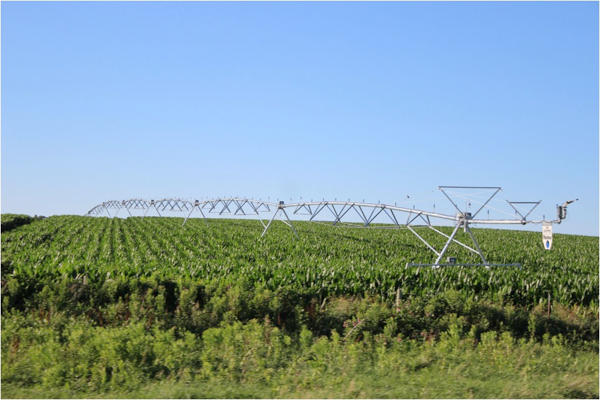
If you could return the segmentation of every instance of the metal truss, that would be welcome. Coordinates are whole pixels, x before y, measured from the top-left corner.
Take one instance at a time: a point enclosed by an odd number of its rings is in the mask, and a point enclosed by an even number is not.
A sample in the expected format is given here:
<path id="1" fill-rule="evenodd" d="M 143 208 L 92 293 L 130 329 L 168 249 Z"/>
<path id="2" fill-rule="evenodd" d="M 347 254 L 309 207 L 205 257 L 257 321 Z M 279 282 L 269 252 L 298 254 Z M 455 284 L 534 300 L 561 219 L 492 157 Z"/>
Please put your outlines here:
<path id="1" fill-rule="evenodd" d="M 494 266 L 521 266 L 517 264 L 490 264 L 486 259 L 469 225 L 541 224 L 542 222 L 559 223 L 566 217 L 566 206 L 576 200 L 569 201 L 557 207 L 557 219 L 553 221 L 544 221 L 526 220 L 533 210 L 540 202 L 508 202 L 520 218 L 508 219 L 478 219 L 477 216 L 502 188 L 495 187 L 439 186 L 440 190 L 458 211 L 453 215 L 386 204 L 344 201 L 312 201 L 286 204 L 282 201 L 275 202 L 243 198 L 218 198 L 209 200 L 193 201 L 171 198 L 156 200 L 133 199 L 125 200 L 113 200 L 102 203 L 91 209 L 85 216 L 100 216 L 105 213 L 114 218 L 123 207 L 132 217 L 130 210 L 144 210 L 143 219 L 152 208 L 160 216 L 165 212 L 182 212 L 184 226 L 193 212 L 198 211 L 208 226 L 208 215 L 257 216 L 264 228 L 261 237 L 265 235 L 278 215 L 281 221 L 291 228 L 297 238 L 298 234 L 287 211 L 292 215 L 309 217 L 309 221 L 323 222 L 322 218 L 327 215 L 326 210 L 333 216 L 333 220 L 326 220 L 334 226 L 369 228 L 381 228 L 408 229 L 437 256 L 434 264 L 417 264 L 409 263 L 408 266 L 428 266 L 437 267 L 449 265 L 471 266 L 475 265 Z M 494 191 L 473 214 L 461 209 L 449 194 L 452 189 L 469 189 Z M 466 264 L 442 263 L 443 258 L 452 243 L 458 244 L 481 257 L 482 264 Z M 424 227 L 444 237 L 447 241 L 439 251 L 416 231 L 417 227 Z M 431 219 L 439 219 L 453 222 L 454 228 L 450 235 L 443 233 L 431 223 Z M 472 241 L 471 246 L 457 240 L 456 235 L 461 228 L 468 234 Z M 373 226 L 374 220 L 381 215 L 391 223 L 387 226 Z M 513 205 L 533 205 L 529 212 L 524 215 Z M 343 222 L 343 218 L 347 218 L 352 215 L 363 222 L 358 224 Z M 273 213 L 266 224 L 261 217 L 260 213 Z M 406 221 L 402 220 L 401 216 L 406 216 Z"/>

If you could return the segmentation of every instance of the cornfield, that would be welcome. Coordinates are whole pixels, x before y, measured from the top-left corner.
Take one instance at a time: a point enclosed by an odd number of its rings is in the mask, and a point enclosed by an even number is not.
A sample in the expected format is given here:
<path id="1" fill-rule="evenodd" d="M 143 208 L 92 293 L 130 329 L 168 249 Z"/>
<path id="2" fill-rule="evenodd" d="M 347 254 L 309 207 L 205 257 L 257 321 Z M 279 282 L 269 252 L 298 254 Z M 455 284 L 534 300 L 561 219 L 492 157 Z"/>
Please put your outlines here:
<path id="1" fill-rule="evenodd" d="M 254 220 L 210 220 L 210 227 L 201 220 L 190 220 L 183 228 L 181 218 L 139 218 L 115 219 L 72 216 L 55 216 L 2 234 L 2 275 L 22 279 L 34 279 L 39 286 L 51 285 L 65 277 L 80 277 L 90 281 L 127 280 L 153 275 L 165 279 L 184 277 L 204 281 L 217 280 L 223 284 L 234 283 L 242 279 L 274 289 L 285 287 L 307 291 L 320 296 L 371 294 L 387 299 L 433 294 L 453 289 L 475 298 L 503 299 L 524 306 L 534 305 L 550 297 L 566 305 L 598 306 L 598 294 L 599 238 L 556 234 L 554 247 L 550 252 L 543 249 L 539 232 L 473 229 L 489 262 L 498 263 L 520 263 L 523 267 L 444 267 L 437 269 L 426 267 L 406 267 L 409 262 L 432 263 L 435 255 L 408 230 L 335 228 L 313 223 L 295 222 L 300 238 L 295 238 L 290 230 L 282 224 L 275 224 L 265 237 L 259 238 L 262 231 L 260 223 Z M 456 245 L 448 252 L 462 262 L 479 262 L 477 256 Z M 443 237 L 425 229 L 419 233 L 440 249 Z M 450 233 L 451 228 L 439 227 L 444 233 Z"/>

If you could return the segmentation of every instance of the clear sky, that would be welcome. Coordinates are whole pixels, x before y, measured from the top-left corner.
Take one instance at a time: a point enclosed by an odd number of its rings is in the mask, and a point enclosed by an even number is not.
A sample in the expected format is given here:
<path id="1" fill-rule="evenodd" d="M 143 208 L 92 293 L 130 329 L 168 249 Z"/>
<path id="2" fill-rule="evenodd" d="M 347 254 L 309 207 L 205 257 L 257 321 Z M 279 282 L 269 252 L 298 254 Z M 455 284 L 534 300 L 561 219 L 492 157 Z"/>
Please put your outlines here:
<path id="1" fill-rule="evenodd" d="M 553 230 L 557 233 L 599 235 L 599 53 L 598 2 L 46 2 L 1 2 L 1 213 L 82 215 L 97 204 L 112 199 L 177 197 L 190 198 L 237 196 L 290 199 L 335 198 L 390 203 L 432 194 L 439 197 L 438 185 L 500 186 L 504 189 L 495 206 L 510 211 L 505 199 L 516 201 L 544 200 L 535 213 L 554 219 L 556 204 L 577 197 L 579 201 L 569 207 L 569 218 Z"/>

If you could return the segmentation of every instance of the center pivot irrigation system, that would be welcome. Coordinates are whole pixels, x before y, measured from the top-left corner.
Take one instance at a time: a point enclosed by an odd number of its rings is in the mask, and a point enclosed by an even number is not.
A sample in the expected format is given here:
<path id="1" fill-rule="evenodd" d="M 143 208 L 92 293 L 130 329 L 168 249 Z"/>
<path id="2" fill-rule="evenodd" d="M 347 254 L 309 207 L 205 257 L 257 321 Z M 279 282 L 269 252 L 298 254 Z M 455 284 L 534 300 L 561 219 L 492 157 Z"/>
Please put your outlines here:
<path id="1" fill-rule="evenodd" d="M 489 264 L 469 226 L 477 224 L 486 225 L 502 225 L 511 224 L 515 225 L 538 224 L 550 225 L 554 223 L 560 224 L 567 215 L 567 205 L 578 200 L 571 200 L 557 206 L 557 219 L 551 221 L 526 219 L 541 202 L 522 202 L 506 201 L 515 210 L 515 219 L 488 219 L 475 218 L 501 189 L 501 187 L 439 186 L 439 189 L 452 204 L 456 210 L 456 214 L 447 214 L 386 204 L 344 201 L 312 201 L 286 204 L 282 201 L 274 202 L 243 198 L 221 198 L 198 201 L 194 201 L 172 198 L 156 200 L 133 199 L 125 200 L 111 200 L 98 205 L 90 210 L 85 216 L 100 216 L 105 213 L 114 218 L 122 208 L 132 216 L 130 210 L 144 210 L 143 219 L 150 209 L 154 209 L 160 217 L 164 211 L 181 211 L 184 216 L 183 227 L 194 210 L 200 213 L 208 225 L 206 214 L 226 214 L 239 216 L 256 215 L 264 228 L 261 237 L 265 235 L 274 220 L 279 214 L 281 222 L 289 226 L 297 238 L 298 234 L 288 214 L 304 216 L 315 222 L 318 215 L 325 216 L 321 212 L 326 209 L 330 211 L 334 221 L 328 220 L 333 226 L 368 228 L 384 228 L 371 224 L 381 214 L 387 216 L 392 224 L 389 228 L 407 228 L 438 256 L 434 264 L 422 264 L 410 263 L 406 266 L 429 266 L 436 267 L 452 265 L 461 266 L 520 266 L 520 264 Z M 456 189 L 482 190 L 488 193 L 487 199 L 481 202 L 475 201 L 481 206 L 474 212 L 467 212 L 467 204 L 463 211 L 449 195 Z M 481 256 L 482 264 L 457 264 L 454 257 L 448 257 L 447 263 L 441 263 L 452 241 Z M 413 229 L 417 227 L 426 227 L 443 236 L 447 239 L 442 249 L 438 251 Z M 454 228 L 451 235 L 444 234 L 430 223 L 432 218 L 454 222 Z M 455 237 L 460 228 L 471 237 L 475 249 L 459 241 Z M 352 210 L 364 222 L 360 224 L 342 223 L 342 219 Z M 273 213 L 267 224 L 260 217 L 260 213 Z M 408 214 L 406 223 L 399 223 L 398 213 Z M 531 207 L 526 214 L 514 207 Z M 116 210 L 112 216 L 109 210 Z"/>

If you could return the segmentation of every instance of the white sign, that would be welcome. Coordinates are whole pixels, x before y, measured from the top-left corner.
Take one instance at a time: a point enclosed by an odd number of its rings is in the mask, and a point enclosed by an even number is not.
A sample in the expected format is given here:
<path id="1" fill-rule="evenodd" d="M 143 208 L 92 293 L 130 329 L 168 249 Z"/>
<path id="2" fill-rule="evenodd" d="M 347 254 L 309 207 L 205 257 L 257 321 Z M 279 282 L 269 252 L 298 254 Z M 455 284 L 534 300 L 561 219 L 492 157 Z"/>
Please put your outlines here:
<path id="1" fill-rule="evenodd" d="M 543 245 L 546 250 L 550 250 L 552 246 L 552 224 L 548 222 L 543 222 L 542 225 L 542 233 Z"/>

